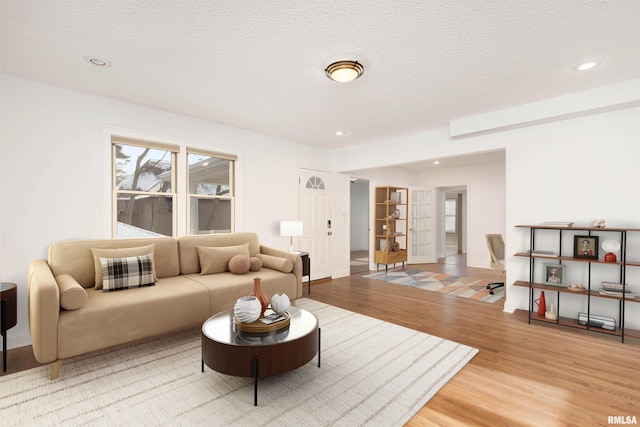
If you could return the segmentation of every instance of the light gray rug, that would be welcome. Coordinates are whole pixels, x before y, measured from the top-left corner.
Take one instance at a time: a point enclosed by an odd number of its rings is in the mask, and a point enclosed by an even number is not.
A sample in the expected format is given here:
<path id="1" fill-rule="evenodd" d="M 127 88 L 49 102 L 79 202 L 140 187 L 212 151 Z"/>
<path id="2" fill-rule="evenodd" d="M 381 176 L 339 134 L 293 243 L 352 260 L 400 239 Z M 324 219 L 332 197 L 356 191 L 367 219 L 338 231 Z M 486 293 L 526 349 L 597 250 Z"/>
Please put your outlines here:
<path id="1" fill-rule="evenodd" d="M 317 368 L 317 358 L 295 371 L 259 381 L 258 407 L 253 407 L 253 379 L 222 375 L 205 367 L 205 373 L 200 372 L 201 348 L 199 330 L 184 332 L 135 345 L 124 346 L 67 361 L 62 366 L 60 380 L 48 380 L 48 366 L 0 377 L 0 419 L 3 426 L 52 426 L 57 425 L 152 426 L 235 425 L 244 426 L 343 425 L 402 426 L 450 379 L 477 353 L 476 349 L 307 299 L 300 299 L 296 305 L 317 315 L 322 329 L 322 366 Z"/>

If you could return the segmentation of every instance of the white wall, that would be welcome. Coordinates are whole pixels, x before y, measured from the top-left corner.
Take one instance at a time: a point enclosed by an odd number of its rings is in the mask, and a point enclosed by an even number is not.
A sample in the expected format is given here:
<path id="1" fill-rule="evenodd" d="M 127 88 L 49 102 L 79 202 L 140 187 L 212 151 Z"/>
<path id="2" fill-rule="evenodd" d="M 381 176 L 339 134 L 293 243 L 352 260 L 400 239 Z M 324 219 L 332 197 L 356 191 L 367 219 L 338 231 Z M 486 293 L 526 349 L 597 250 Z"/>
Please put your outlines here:
<path id="1" fill-rule="evenodd" d="M 351 147 L 330 152 L 200 120 L 0 75 L 0 279 L 18 283 L 19 324 L 9 332 L 9 347 L 29 344 L 26 313 L 26 270 L 31 259 L 46 258 L 47 247 L 53 241 L 77 238 L 104 238 L 104 215 L 108 215 L 109 197 L 104 194 L 104 142 L 100 130 L 107 126 L 214 147 L 230 147 L 240 153 L 242 192 L 236 230 L 256 231 L 264 244 L 286 249 L 289 243 L 278 235 L 278 222 L 297 213 L 297 177 L 299 167 L 333 171 L 333 216 L 334 278 L 349 273 L 349 175 L 358 170 L 356 175 L 371 180 L 371 187 L 388 185 L 419 186 L 423 184 L 417 173 L 389 166 L 422 160 L 501 149 L 506 149 L 505 229 L 508 255 L 526 249 L 528 233 L 514 225 L 552 220 L 571 220 L 579 224 L 589 224 L 593 218 L 603 217 L 609 225 L 640 228 L 640 198 L 636 166 L 640 157 L 640 108 L 637 101 L 619 105 L 609 104 L 608 88 L 589 92 L 593 108 L 579 116 L 558 116 L 543 123 L 519 119 L 523 125 L 451 139 L 447 128 L 360 147 Z M 505 310 L 527 307 L 527 289 L 508 286 Z M 470 201 L 476 184 L 469 179 L 469 209 L 480 209 L 501 196 L 475 188 L 478 200 Z M 507 283 L 528 277 L 526 260 L 508 258 Z M 640 260 L 640 236 L 629 236 L 629 259 Z M 626 319 L 633 328 L 640 329 L 640 304 L 634 303 Z M 640 267 L 630 268 L 627 282 L 640 294 Z M 476 230 L 494 228 L 489 220 L 481 218 Z M 580 272 L 572 267 L 569 278 L 582 281 Z M 565 308 L 576 311 L 580 302 L 571 302 Z M 469 240 L 470 251 L 483 245 Z M 630 83 L 638 93 L 640 81 Z M 537 109 L 546 110 L 546 104 L 536 103 Z M 570 104 L 574 98 L 566 97 L 563 104 Z M 469 170 L 466 174 L 483 172 Z"/>
<path id="2" fill-rule="evenodd" d="M 617 94 L 620 84 L 589 91 L 591 109 L 585 112 L 581 105 L 575 108 L 580 114 L 561 114 L 556 118 L 549 118 L 542 122 L 522 117 L 523 109 L 518 109 L 511 126 L 490 131 L 483 127 L 483 133 L 451 138 L 446 129 L 422 133 L 367 146 L 366 151 L 359 147 L 349 147 L 336 151 L 336 170 L 340 172 L 357 173 L 362 169 L 381 167 L 381 163 L 396 165 L 423 160 L 502 149 L 506 150 L 505 175 L 505 231 L 507 256 L 528 248 L 528 232 L 514 227 L 519 224 L 535 224 L 550 220 L 569 220 L 581 225 L 590 225 L 593 218 L 604 218 L 610 226 L 640 228 L 640 189 L 637 170 L 640 157 L 640 117 L 639 96 L 634 101 L 617 104 L 611 100 L 610 91 Z M 469 177 L 470 235 L 475 234 L 475 241 L 469 241 L 469 252 L 481 253 L 484 242 L 479 236 L 487 230 L 500 228 L 488 215 L 480 216 L 480 223 L 475 223 L 473 212 L 493 203 L 499 203 L 502 197 L 487 191 L 475 192 L 479 197 L 472 201 L 477 176 Z M 513 281 L 528 278 L 528 260 L 509 257 L 507 261 L 507 284 L 505 310 L 525 309 L 528 304 L 527 289 L 512 286 Z M 535 104 L 539 110 L 553 111 L 556 105 L 565 105 L 564 111 L 572 111 L 571 104 L 584 102 L 583 94 L 576 94 Z M 628 303 L 627 327 L 640 329 L 640 303 Z M 567 315 L 574 317 L 578 310 L 584 310 L 584 301 L 570 294 L 563 305 Z M 629 236 L 629 260 L 640 260 L 640 232 Z M 627 271 L 627 281 L 636 293 L 640 293 L 640 267 L 629 267 Z M 594 313 L 611 314 L 612 309 L 603 301 L 597 301 L 592 308 Z M 580 269 L 569 265 L 569 280 L 583 280 L 584 276 Z M 640 93 L 640 79 L 624 85 L 628 93 Z M 485 264 L 482 257 L 469 262 L 478 265 Z M 510 109 L 492 115 L 511 116 Z M 389 155 L 389 146 L 393 146 L 393 156 Z"/>
<path id="3" fill-rule="evenodd" d="M 471 267 L 489 268 L 489 257 L 486 243 L 485 234 L 495 233 L 505 235 L 506 217 L 506 206 L 505 165 L 503 161 L 497 161 L 465 166 L 444 168 L 431 168 L 420 173 L 421 186 L 437 188 L 442 187 L 467 186 L 466 204 L 467 222 L 466 239 L 467 265 Z M 444 221 L 437 221 L 442 225 L 441 230 L 444 226 Z M 443 215 L 437 215 L 439 219 Z"/>
<path id="4" fill-rule="evenodd" d="M 538 224 L 544 221 L 573 221 L 578 225 L 590 225 L 593 218 L 604 218 L 609 226 L 640 228 L 640 188 L 638 184 L 638 161 L 640 157 L 640 108 L 631 108 L 599 114 L 518 130 L 504 135 L 508 142 L 506 170 L 507 178 L 507 254 L 528 249 L 528 230 L 513 227 L 519 224 Z M 528 259 L 512 257 L 508 261 L 508 282 L 528 277 Z M 507 309 L 526 308 L 527 289 L 510 286 L 507 290 Z M 573 316 L 578 311 L 586 311 L 584 299 L 571 295 L 563 295 L 562 303 L 566 314 Z M 584 283 L 586 276 L 585 266 L 567 263 L 567 278 L 570 283 Z M 640 261 L 640 232 L 629 233 L 628 260 Z M 640 303 L 628 303 L 627 326 L 640 330 Z M 598 285 L 604 272 L 609 280 L 615 281 L 618 272 L 609 270 L 608 266 L 594 265 L 592 282 Z M 616 313 L 611 301 L 592 299 L 591 312 L 599 314 Z M 640 267 L 628 267 L 627 281 L 636 293 L 640 293 Z M 536 241 L 537 249 L 552 244 L 550 236 Z M 562 246 L 572 248 L 571 244 L 565 242 Z"/>
<path id="5" fill-rule="evenodd" d="M 256 231 L 264 244 L 288 250 L 288 240 L 279 236 L 279 220 L 297 216 L 298 207 L 297 196 L 298 171 L 300 167 L 332 170 L 332 154 L 323 150 L 183 116 L 0 75 L 0 197 L 0 279 L 18 284 L 18 325 L 10 330 L 8 342 L 10 348 L 29 344 L 26 302 L 27 270 L 30 260 L 46 259 L 48 245 L 54 241 L 82 238 L 107 238 L 110 213 L 109 192 L 104 190 L 109 175 L 105 168 L 109 151 L 105 146 L 104 129 L 119 129 L 220 150 L 227 148 L 239 153 L 239 171 L 242 188 L 237 204 L 236 231 Z M 334 228 L 334 239 L 348 242 L 347 227 Z M 348 198 L 345 205 L 338 203 L 337 209 L 348 210 Z"/>

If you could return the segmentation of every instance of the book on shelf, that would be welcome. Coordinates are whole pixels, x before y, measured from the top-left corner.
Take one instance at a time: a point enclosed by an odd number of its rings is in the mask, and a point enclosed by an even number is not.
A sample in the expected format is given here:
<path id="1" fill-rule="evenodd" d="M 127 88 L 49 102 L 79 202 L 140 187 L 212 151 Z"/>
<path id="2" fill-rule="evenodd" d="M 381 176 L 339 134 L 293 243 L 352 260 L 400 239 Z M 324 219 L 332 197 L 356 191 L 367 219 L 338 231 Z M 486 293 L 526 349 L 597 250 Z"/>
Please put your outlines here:
<path id="1" fill-rule="evenodd" d="M 574 223 L 575 222 L 561 221 L 544 221 L 543 224 L 544 225 L 558 226 L 562 226 L 571 227 Z"/>
<path id="2" fill-rule="evenodd" d="M 558 255 L 552 251 L 542 250 L 536 250 L 530 251 L 530 250 L 526 252 L 529 253 L 534 256 L 549 257 L 558 257 Z"/>
<path id="3" fill-rule="evenodd" d="M 621 291 L 607 290 L 603 288 L 599 288 L 599 293 L 600 295 L 613 296 L 622 298 L 623 296 L 623 292 Z M 624 297 L 628 299 L 637 299 L 640 295 L 634 294 L 630 292 L 626 291 L 624 293 Z"/>
<path id="4" fill-rule="evenodd" d="M 623 286 L 621 283 L 615 282 L 602 281 L 602 289 L 606 290 L 622 292 L 623 288 Z M 629 285 L 625 283 L 624 288 L 625 292 L 630 292 L 631 290 Z"/>

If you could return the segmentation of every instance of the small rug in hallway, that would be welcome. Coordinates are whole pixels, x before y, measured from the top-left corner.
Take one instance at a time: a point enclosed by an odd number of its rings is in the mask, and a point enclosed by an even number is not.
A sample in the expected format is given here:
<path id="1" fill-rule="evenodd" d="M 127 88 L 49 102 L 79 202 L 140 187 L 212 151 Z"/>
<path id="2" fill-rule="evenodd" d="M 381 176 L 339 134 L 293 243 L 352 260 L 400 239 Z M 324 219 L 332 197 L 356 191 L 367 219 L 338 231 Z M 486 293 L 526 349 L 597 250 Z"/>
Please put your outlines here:
<path id="1" fill-rule="evenodd" d="M 371 274 L 362 277 L 409 286 L 426 290 L 433 291 L 475 300 L 492 303 L 498 301 L 504 297 L 504 287 L 498 288 L 494 290 L 494 295 L 491 295 L 486 287 L 491 282 L 484 280 L 470 277 L 452 276 L 440 273 L 428 272 L 429 271 L 404 269 Z"/>
<path id="2" fill-rule="evenodd" d="M 49 369 L 45 366 L 0 377 L 0 418 L 3 426 L 198 426 L 273 426 L 364 426 L 402 426 L 443 386 L 478 353 L 477 349 L 308 299 L 298 299 L 296 305 L 313 313 L 319 318 L 322 333 L 321 368 L 317 367 L 317 358 L 295 371 L 259 380 L 258 407 L 253 407 L 253 379 L 227 376 L 206 368 L 200 373 L 201 339 L 199 328 L 132 345 L 123 346 L 68 360 L 62 366 L 59 380 L 48 380 Z"/>

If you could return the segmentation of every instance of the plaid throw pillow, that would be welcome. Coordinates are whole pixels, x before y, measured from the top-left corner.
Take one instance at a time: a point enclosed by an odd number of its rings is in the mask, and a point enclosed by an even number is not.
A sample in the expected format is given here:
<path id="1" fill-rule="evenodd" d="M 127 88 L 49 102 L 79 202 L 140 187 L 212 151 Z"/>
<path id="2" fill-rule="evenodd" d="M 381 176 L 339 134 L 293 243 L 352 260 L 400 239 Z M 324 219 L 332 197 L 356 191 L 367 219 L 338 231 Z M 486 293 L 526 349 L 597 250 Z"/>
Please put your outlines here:
<path id="1" fill-rule="evenodd" d="M 136 287 L 151 286 L 155 284 L 152 267 L 153 259 L 151 254 L 146 255 L 122 258 L 100 258 L 103 272 L 103 291 L 108 292 Z"/>

